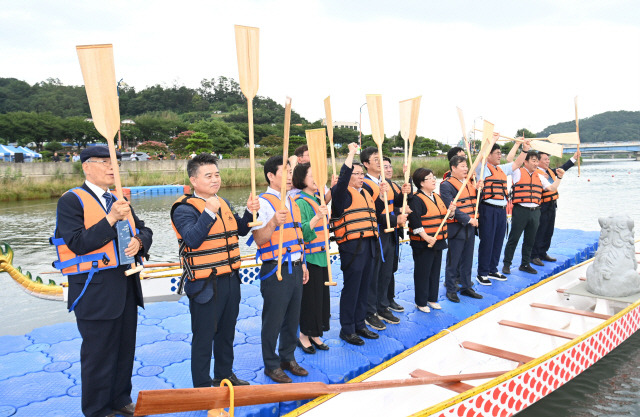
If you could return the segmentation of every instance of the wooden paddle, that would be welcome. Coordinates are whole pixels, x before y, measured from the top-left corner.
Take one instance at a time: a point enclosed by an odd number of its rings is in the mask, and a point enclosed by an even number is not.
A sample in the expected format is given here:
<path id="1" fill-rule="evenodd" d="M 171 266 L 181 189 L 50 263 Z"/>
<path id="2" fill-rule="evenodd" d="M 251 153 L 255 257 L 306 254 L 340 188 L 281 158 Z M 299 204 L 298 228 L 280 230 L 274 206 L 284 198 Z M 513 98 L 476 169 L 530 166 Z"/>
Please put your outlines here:
<path id="1" fill-rule="evenodd" d="M 537 139 L 532 139 L 530 144 L 532 149 L 540 151 L 554 156 L 561 157 L 563 156 L 563 145 L 556 143 L 551 143 L 545 140 L 547 138 Z M 518 139 L 502 135 L 500 137 L 508 141 L 512 141 L 522 143 L 523 141 L 522 139 Z"/>
<path id="2" fill-rule="evenodd" d="M 337 384 L 327 384 L 320 382 L 234 386 L 235 406 L 243 406 L 310 399 L 323 395 L 387 388 L 394 388 L 496 378 L 509 371 L 489 372 L 416 378 Z M 162 390 L 141 390 L 138 395 L 134 416 L 184 412 L 230 407 L 230 389 L 226 387 L 170 389 Z"/>
<path id="3" fill-rule="evenodd" d="M 578 98 L 579 97 L 575 96 L 574 101 L 575 107 L 576 127 L 576 133 L 578 137 L 577 144 L 577 151 L 580 151 L 580 147 L 579 128 L 578 105 Z M 578 177 L 580 176 L 581 172 L 580 157 L 577 158 L 578 166 Z"/>
<path id="4" fill-rule="evenodd" d="M 315 183 L 318 189 L 321 205 L 325 205 L 324 188 L 327 181 L 326 137 L 324 129 L 312 129 L 305 131 L 309 152 L 312 175 Z M 329 235 L 326 216 L 322 216 L 324 240 L 325 240 L 325 250 L 327 261 L 329 281 L 324 284 L 328 286 L 333 286 L 338 285 L 332 279 L 331 261 L 329 247 Z"/>
<path id="5" fill-rule="evenodd" d="M 484 120 L 483 139 L 481 148 L 479 153 L 471 167 L 459 190 L 452 203 L 456 204 L 462 192 L 466 187 L 467 183 L 471 177 L 473 175 L 478 164 L 494 144 L 496 139 L 493 138 L 493 132 L 494 124 Z M 447 208 L 446 214 L 433 237 L 437 237 L 449 216 L 453 213 Z M 434 247 L 430 243 L 429 247 Z"/>
<path id="6" fill-rule="evenodd" d="M 404 173 L 404 182 L 409 184 L 409 179 L 412 160 L 413 147 L 415 140 L 417 129 L 417 125 L 421 100 L 421 96 L 419 96 L 414 98 L 402 101 L 400 101 L 400 129 L 401 135 L 404 141 L 405 153 L 404 163 L 406 167 L 406 171 Z M 406 214 L 407 202 L 408 195 L 403 193 L 402 215 Z"/>
<path id="7" fill-rule="evenodd" d="M 288 153 L 290 130 L 291 108 L 291 98 L 287 97 L 285 103 L 284 137 L 283 146 L 283 160 L 281 180 L 280 198 L 281 202 L 280 206 L 280 210 L 286 210 L 288 168 Z M 278 257 L 277 277 L 280 282 L 282 279 L 281 271 L 282 265 L 282 250 L 284 235 L 284 228 L 282 225 L 279 230 Z M 292 217 L 293 219 L 293 206 L 291 209 Z"/>
<path id="8" fill-rule="evenodd" d="M 566 133 L 557 133 L 549 135 L 546 139 L 551 143 L 568 144 L 580 144 L 578 132 L 568 132 Z"/>
<path id="9" fill-rule="evenodd" d="M 76 47 L 85 85 L 86 92 L 95 128 L 107 141 L 111 163 L 113 170 L 117 197 L 120 201 L 124 199 L 114 141 L 114 137 L 120 128 L 120 115 L 114 64 L 113 47 L 110 43 L 99 45 L 81 45 Z M 128 276 L 139 272 L 144 268 L 135 261 L 125 273 Z M 136 236 L 135 223 L 133 217 L 130 213 L 128 219 L 132 235 Z"/>
<path id="10" fill-rule="evenodd" d="M 378 155 L 380 167 L 380 182 L 385 181 L 384 174 L 383 156 L 382 149 L 382 144 L 384 140 L 384 131 L 382 107 L 382 97 L 378 94 L 371 94 L 366 96 L 367 104 L 372 132 L 372 136 L 378 147 Z M 383 198 L 386 215 L 387 228 L 383 230 L 386 234 L 395 231 L 390 225 L 390 217 L 389 213 L 387 192 L 383 192 Z"/>
<path id="11" fill-rule="evenodd" d="M 235 33 L 237 56 L 239 72 L 239 81 L 242 92 L 247 99 L 248 117 L 249 147 L 251 176 L 252 198 L 256 198 L 255 171 L 254 140 L 253 113 L 253 98 L 256 96 L 259 84 L 259 28 L 235 25 Z M 259 226 L 263 223 L 257 220 L 257 212 L 253 210 L 253 222 L 249 223 L 249 227 Z"/>
<path id="12" fill-rule="evenodd" d="M 464 141 L 467 153 L 468 159 L 471 162 L 472 158 L 470 150 L 470 146 L 469 142 L 467 138 L 467 134 L 465 124 L 463 112 L 459 107 L 456 107 L 462 131 Z"/>
<path id="13" fill-rule="evenodd" d="M 333 138 L 333 127 L 331 111 L 330 96 L 328 96 L 324 101 L 325 112 L 326 118 L 327 132 L 329 140 L 330 146 L 331 158 L 333 173 L 332 171 L 333 176 L 337 176 L 337 169 L 336 165 L 334 145 Z M 325 190 L 320 190 L 321 194 Z"/>

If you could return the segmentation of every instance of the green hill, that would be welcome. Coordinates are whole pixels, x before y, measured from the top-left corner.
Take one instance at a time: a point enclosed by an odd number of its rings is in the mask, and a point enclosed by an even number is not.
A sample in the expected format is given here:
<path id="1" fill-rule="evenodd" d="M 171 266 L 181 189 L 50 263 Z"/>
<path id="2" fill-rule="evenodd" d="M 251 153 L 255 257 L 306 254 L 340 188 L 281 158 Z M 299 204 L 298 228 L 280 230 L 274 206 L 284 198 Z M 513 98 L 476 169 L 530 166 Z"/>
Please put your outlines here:
<path id="1" fill-rule="evenodd" d="M 595 115 L 584 119 L 580 119 L 579 123 L 580 133 L 580 140 L 584 143 L 588 142 L 623 141 L 636 141 L 640 140 L 640 111 L 611 111 Z M 554 133 L 570 132 L 575 131 L 575 120 L 564 122 L 549 126 L 536 134 L 536 137 L 546 137 Z"/>

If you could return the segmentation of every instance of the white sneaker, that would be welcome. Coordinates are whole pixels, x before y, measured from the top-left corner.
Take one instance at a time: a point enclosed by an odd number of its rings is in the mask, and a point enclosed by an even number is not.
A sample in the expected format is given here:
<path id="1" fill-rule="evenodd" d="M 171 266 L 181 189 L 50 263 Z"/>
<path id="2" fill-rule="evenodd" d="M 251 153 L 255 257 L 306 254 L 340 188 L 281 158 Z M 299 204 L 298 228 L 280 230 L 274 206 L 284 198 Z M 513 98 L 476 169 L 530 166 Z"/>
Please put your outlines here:
<path id="1" fill-rule="evenodd" d="M 492 285 L 491 281 L 490 280 L 487 276 L 477 276 L 476 279 L 477 282 L 482 285 L 488 286 Z"/>
<path id="2" fill-rule="evenodd" d="M 440 310 L 442 307 L 436 302 L 428 302 L 427 305 L 431 308 L 435 310 Z"/>
<path id="3" fill-rule="evenodd" d="M 421 311 L 425 313 L 429 313 L 431 311 L 429 307 L 430 306 L 417 306 L 417 308 Z"/>

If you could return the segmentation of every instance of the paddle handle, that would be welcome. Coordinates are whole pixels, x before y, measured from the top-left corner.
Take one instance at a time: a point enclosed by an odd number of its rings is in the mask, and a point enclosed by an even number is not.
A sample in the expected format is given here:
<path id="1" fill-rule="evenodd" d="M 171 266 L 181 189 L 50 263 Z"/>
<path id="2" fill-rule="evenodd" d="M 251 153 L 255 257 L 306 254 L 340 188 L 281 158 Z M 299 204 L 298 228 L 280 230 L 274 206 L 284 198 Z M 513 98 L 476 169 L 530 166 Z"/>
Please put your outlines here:
<path id="1" fill-rule="evenodd" d="M 383 229 L 385 233 L 389 233 L 395 231 L 390 225 L 390 216 L 388 206 L 388 196 L 386 190 L 383 194 L 383 200 L 385 209 L 387 229 Z M 381 182 L 386 181 L 384 177 L 384 173 L 383 156 L 381 143 L 378 143 L 378 154 L 380 169 L 381 176 L 380 178 Z"/>
<path id="2" fill-rule="evenodd" d="M 322 217 L 323 225 L 323 231 L 325 243 L 325 251 L 327 260 L 328 276 L 328 281 L 324 283 L 327 286 L 334 286 L 338 284 L 332 280 L 332 276 L 331 261 L 330 257 L 329 234 L 328 228 L 327 217 L 323 215 Z M 320 199 L 321 205 L 325 205 L 324 190 L 320 190 Z"/>
<path id="3" fill-rule="evenodd" d="M 411 168 L 412 160 L 413 145 L 414 141 L 410 139 L 409 144 L 409 149 L 408 154 L 406 160 L 406 171 L 404 174 L 405 183 L 409 183 L 410 172 Z M 408 196 L 407 194 L 403 194 L 403 198 L 402 215 L 406 214 L 406 212 Z"/>
<path id="4" fill-rule="evenodd" d="M 255 167 L 254 142 L 253 110 L 253 98 L 247 97 L 248 115 L 248 122 L 249 144 L 250 167 L 251 183 L 251 195 L 252 199 L 256 197 Z M 262 222 L 257 220 L 257 211 L 253 211 L 253 221 L 247 225 L 251 227 L 262 225 Z"/>
<path id="5" fill-rule="evenodd" d="M 333 131 L 330 131 L 332 132 L 328 135 L 330 144 L 330 149 L 332 166 L 333 176 L 332 178 L 336 176 L 337 170 L 335 155 L 334 145 L 333 138 Z"/>
<path id="6" fill-rule="evenodd" d="M 474 218 L 478 220 L 479 212 L 479 207 L 482 189 L 483 188 L 478 188 L 477 193 L 477 198 L 476 202 Z M 486 157 L 484 157 L 481 163 L 482 166 L 481 175 L 480 177 L 482 181 L 484 178 L 486 166 Z"/>
<path id="7" fill-rule="evenodd" d="M 577 151 L 580 151 L 580 147 L 579 128 L 578 105 L 578 99 L 577 95 L 574 99 L 575 108 L 576 126 L 576 132 L 578 136 Z M 577 166 L 578 164 L 578 178 L 581 174 L 581 170 L 580 157 L 578 157 Z"/>

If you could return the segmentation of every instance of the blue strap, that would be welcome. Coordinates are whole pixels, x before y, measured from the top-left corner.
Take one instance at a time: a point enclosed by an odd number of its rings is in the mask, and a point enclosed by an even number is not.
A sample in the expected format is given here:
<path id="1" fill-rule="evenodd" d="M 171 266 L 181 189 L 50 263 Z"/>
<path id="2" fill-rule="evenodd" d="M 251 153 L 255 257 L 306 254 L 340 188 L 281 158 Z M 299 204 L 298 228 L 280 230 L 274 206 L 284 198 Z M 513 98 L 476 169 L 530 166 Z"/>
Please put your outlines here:
<path id="1" fill-rule="evenodd" d="M 92 279 L 93 275 L 98 271 L 97 265 L 97 261 L 96 260 L 93 264 L 86 281 L 84 286 L 81 292 L 69 309 L 69 312 L 73 311 L 85 292 Z"/>
<path id="2" fill-rule="evenodd" d="M 324 246 L 325 242 L 323 240 L 322 242 L 310 243 L 305 244 L 305 249 L 312 249 L 318 247 Z"/>
<path id="3" fill-rule="evenodd" d="M 253 244 L 254 240 L 254 239 L 253 235 L 251 235 L 246 242 L 247 246 L 251 246 Z M 294 227 L 294 223 L 286 223 L 285 225 L 284 223 L 284 228 L 292 228 Z M 278 231 L 281 229 L 279 228 L 281 227 L 277 226 L 274 231 Z M 321 229 L 322 231 L 322 228 Z"/>
<path id="4" fill-rule="evenodd" d="M 279 245 L 278 244 L 274 244 L 267 247 L 257 249 L 257 253 L 261 254 L 267 252 L 275 251 L 278 249 Z M 283 249 L 298 244 L 298 240 L 293 240 L 289 241 L 283 242 Z M 297 252 L 293 252 L 291 253 L 296 253 L 301 251 L 295 251 Z"/>
<path id="5" fill-rule="evenodd" d="M 105 258 L 109 261 L 110 260 L 106 253 L 99 253 L 95 254 L 81 256 L 77 256 L 73 258 L 66 261 L 55 261 L 53 264 L 54 268 L 61 270 L 71 266 L 74 266 L 86 262 L 95 262 L 102 261 L 103 258 Z"/>
<path id="6" fill-rule="evenodd" d="M 383 253 L 383 251 L 381 239 L 382 234 L 380 232 L 380 227 L 378 224 L 378 236 L 379 234 L 378 240 L 380 248 L 381 253 L 380 251 L 382 262 L 386 262 Z"/>
<path id="7" fill-rule="evenodd" d="M 320 232 L 324 231 L 324 227 L 321 225 L 322 226 L 318 226 L 313 229 L 314 232 Z"/>
<path id="8" fill-rule="evenodd" d="M 287 253 L 283 254 L 283 262 L 288 262 L 288 273 L 292 275 L 292 272 L 291 253 Z M 263 276 L 259 276 L 259 280 L 264 280 L 268 278 L 277 272 L 277 266 L 271 270 L 269 273 Z"/>

